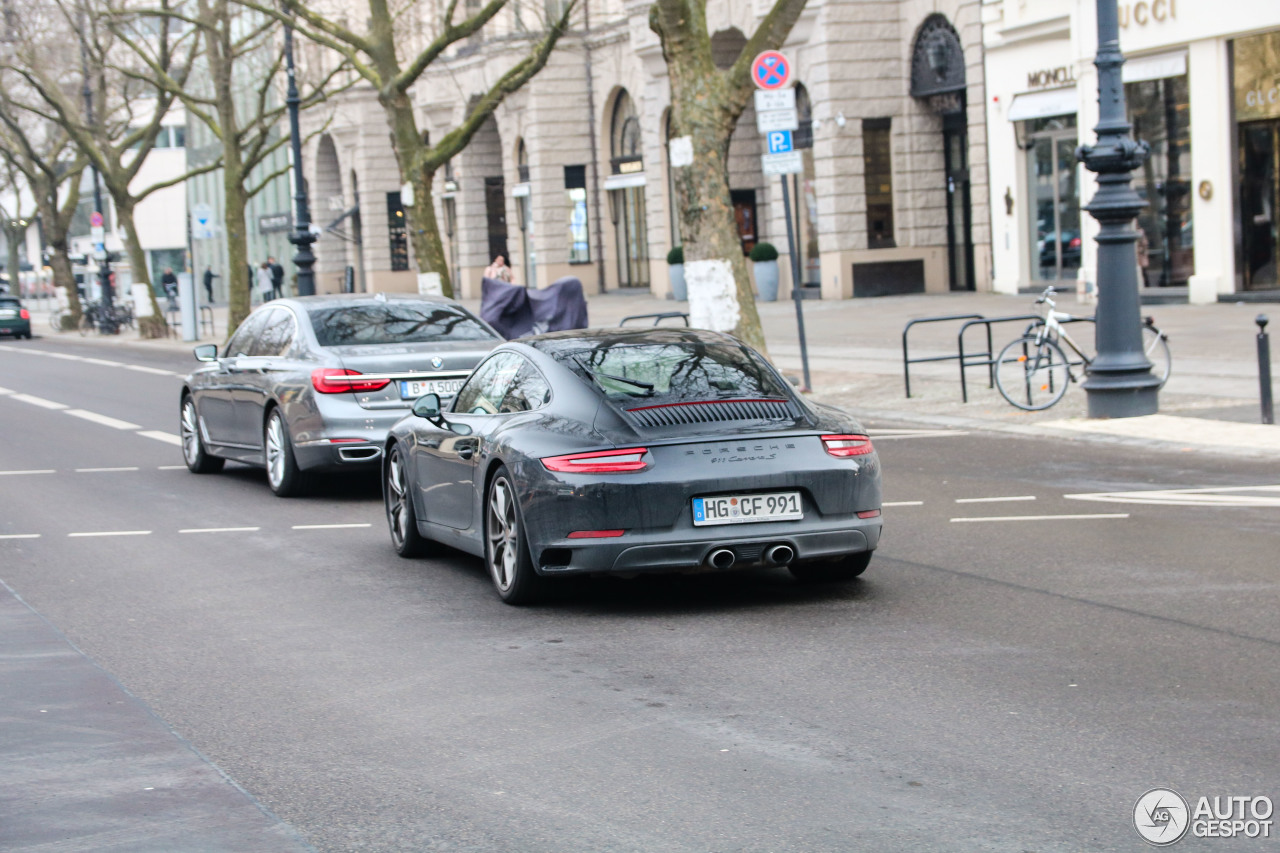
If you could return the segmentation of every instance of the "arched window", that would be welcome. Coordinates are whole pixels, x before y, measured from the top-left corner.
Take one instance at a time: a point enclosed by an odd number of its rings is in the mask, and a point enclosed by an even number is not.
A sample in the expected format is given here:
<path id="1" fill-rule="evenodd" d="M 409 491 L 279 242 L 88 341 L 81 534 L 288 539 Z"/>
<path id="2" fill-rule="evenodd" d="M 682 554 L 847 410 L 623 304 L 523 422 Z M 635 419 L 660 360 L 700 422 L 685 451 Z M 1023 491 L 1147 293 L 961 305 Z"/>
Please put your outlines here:
<path id="1" fill-rule="evenodd" d="M 628 93 L 624 90 L 618 96 L 615 102 L 611 122 L 611 164 L 614 175 L 644 171 L 639 120 L 634 105 Z"/>

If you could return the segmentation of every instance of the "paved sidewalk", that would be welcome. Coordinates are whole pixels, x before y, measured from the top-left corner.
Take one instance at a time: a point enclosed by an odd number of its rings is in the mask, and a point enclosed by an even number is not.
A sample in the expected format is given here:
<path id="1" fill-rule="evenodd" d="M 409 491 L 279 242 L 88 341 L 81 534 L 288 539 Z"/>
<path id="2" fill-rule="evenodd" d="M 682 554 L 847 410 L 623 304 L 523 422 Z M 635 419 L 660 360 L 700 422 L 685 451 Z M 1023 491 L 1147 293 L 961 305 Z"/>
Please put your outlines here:
<path id="1" fill-rule="evenodd" d="M 975 293 L 951 293 L 836 301 L 805 300 L 804 311 L 814 399 L 839 405 L 873 422 L 893 421 L 1030 434 L 1052 434 L 1075 439 L 1150 443 L 1215 450 L 1234 455 L 1280 458 L 1277 442 L 1280 428 L 1260 424 L 1255 316 L 1271 306 L 1239 303 L 1232 304 L 1143 306 L 1169 336 L 1173 359 L 1172 377 L 1160 394 L 1160 416 L 1112 421 L 1086 420 L 1086 392 L 1073 386 L 1059 404 L 1046 412 L 1029 413 L 1014 409 L 988 387 L 986 373 L 980 366 L 967 370 L 969 403 L 962 402 L 957 361 L 911 365 L 911 398 L 904 394 L 902 328 L 911 319 L 964 313 L 1003 317 L 1035 313 L 1034 296 Z M 801 366 L 794 302 L 760 303 L 759 309 L 771 358 L 789 375 L 800 376 Z M 652 298 L 647 292 L 614 291 L 588 298 L 592 326 L 614 326 L 625 316 L 687 310 L 687 304 Z M 919 325 L 911 331 L 911 357 L 955 355 L 960 322 Z M 193 344 L 176 338 L 142 342 L 134 332 L 114 337 L 68 335 L 69 339 L 113 346 L 189 352 Z M 1021 332 L 1022 322 L 993 326 L 993 344 L 996 349 Z M 1094 309 L 1077 304 L 1071 292 L 1058 295 L 1058 309 L 1087 316 Z M 204 343 L 225 338 L 227 307 L 215 306 L 217 337 L 204 337 Z M 986 349 L 982 329 L 974 328 L 966 335 L 966 349 Z M 48 331 L 47 315 L 33 311 L 34 330 L 56 340 L 60 335 Z M 1092 347 L 1092 326 L 1080 323 L 1070 330 Z M 478 313 L 478 300 L 463 301 Z M 1280 344 L 1274 345 L 1274 358 L 1280 363 Z"/>

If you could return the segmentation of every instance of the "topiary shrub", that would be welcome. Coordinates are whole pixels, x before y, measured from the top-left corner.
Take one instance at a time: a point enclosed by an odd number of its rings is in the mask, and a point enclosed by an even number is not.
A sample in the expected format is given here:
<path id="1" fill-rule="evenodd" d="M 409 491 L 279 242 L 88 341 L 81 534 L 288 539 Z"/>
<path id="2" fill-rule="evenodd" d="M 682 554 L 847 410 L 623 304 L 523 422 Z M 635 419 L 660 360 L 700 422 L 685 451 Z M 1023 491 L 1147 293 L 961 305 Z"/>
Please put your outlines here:
<path id="1" fill-rule="evenodd" d="M 676 246 L 668 251 L 666 258 L 669 265 L 676 265 L 684 263 L 683 248 L 682 246 Z"/>
<path id="2" fill-rule="evenodd" d="M 759 242 L 750 250 L 749 257 L 753 262 L 772 261 L 778 259 L 778 251 L 771 243 L 765 242 Z"/>

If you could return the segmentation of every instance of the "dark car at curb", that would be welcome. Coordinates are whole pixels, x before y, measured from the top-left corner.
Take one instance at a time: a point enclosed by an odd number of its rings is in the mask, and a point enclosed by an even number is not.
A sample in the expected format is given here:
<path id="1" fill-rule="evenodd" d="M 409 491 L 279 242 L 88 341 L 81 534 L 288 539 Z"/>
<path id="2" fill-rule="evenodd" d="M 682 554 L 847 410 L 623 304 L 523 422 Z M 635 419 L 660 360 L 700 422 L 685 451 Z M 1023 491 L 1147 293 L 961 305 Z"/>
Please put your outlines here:
<path id="1" fill-rule="evenodd" d="M 30 314 L 28 310 L 24 308 L 18 298 L 6 295 L 0 295 L 0 336 L 12 336 L 16 339 L 32 337 Z"/>
<path id="2" fill-rule="evenodd" d="M 863 426 L 846 412 L 806 400 L 760 355 L 732 337 L 698 329 L 586 329 L 527 338 L 498 347 L 476 370 L 449 406 L 428 394 L 389 433 L 383 462 L 384 500 L 393 546 L 401 556 L 423 556 L 443 544 L 483 558 L 500 596 L 512 605 L 537 600 L 550 578 L 577 574 L 716 571 L 754 567 L 786 567 L 800 580 L 843 580 L 859 576 L 867 567 L 882 532 L 880 462 Z"/>
<path id="3" fill-rule="evenodd" d="M 304 493 L 311 472 L 360 469 L 377 470 L 388 429 L 409 410 L 413 400 L 427 392 L 451 398 L 476 366 L 503 338 L 464 307 L 446 298 L 381 293 L 300 297 L 272 300 L 253 311 L 220 349 L 212 344 L 194 348 L 197 359 L 205 363 L 186 378 L 180 396 L 180 429 L 184 459 L 193 473 L 219 472 L 227 459 L 266 468 L 269 487 L 280 497 Z"/>

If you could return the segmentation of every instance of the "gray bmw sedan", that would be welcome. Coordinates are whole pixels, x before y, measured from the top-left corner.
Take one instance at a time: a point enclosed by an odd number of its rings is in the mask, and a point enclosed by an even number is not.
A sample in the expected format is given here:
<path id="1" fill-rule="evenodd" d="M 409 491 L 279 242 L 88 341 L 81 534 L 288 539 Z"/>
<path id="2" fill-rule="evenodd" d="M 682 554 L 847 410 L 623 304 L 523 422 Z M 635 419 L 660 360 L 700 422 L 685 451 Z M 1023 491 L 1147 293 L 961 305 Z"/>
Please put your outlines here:
<path id="1" fill-rule="evenodd" d="M 479 361 L 504 340 L 489 326 L 458 303 L 445 298 L 381 293 L 303 297 L 274 300 L 258 308 L 238 327 L 221 351 L 213 344 L 195 347 L 196 359 L 204 363 L 186 378 L 180 397 L 180 429 L 185 463 L 194 473 L 217 473 L 228 459 L 266 468 L 268 482 L 275 495 L 290 496 L 305 492 L 309 472 L 378 466 L 387 432 L 419 396 L 432 393 L 451 399 Z"/>

